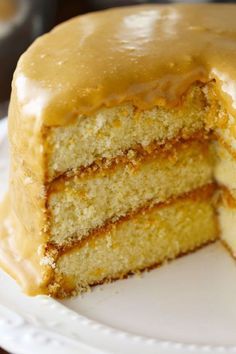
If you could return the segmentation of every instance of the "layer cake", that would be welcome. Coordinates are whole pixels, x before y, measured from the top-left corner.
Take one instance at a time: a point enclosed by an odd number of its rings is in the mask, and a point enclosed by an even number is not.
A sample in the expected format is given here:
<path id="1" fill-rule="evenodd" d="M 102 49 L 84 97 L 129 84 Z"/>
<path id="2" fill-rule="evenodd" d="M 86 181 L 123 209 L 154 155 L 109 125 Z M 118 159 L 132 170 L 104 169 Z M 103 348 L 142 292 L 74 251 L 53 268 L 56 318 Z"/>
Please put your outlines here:
<path id="1" fill-rule="evenodd" d="M 235 138 L 236 42 L 235 5 L 150 5 L 121 8 L 80 16 L 61 25 L 36 41 L 20 59 L 14 76 L 9 115 L 9 135 L 11 158 L 10 190 L 1 211 L 0 262 L 3 268 L 14 277 L 28 294 L 46 293 L 56 297 L 64 297 L 81 293 L 93 285 L 121 278 L 153 267 L 199 248 L 220 238 L 234 256 L 236 249 L 235 225 L 236 221 L 236 147 Z"/>

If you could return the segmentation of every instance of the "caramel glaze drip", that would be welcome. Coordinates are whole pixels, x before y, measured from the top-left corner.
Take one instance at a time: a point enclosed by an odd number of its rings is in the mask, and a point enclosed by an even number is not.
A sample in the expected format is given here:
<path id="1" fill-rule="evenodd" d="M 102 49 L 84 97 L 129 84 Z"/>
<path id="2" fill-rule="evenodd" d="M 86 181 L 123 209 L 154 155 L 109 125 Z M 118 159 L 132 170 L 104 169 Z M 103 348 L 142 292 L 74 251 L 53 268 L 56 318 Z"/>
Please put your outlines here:
<path id="1" fill-rule="evenodd" d="M 157 105 L 177 105 L 181 96 L 195 81 L 206 82 L 215 79 L 218 95 L 232 115 L 236 115 L 236 5 L 210 4 L 151 5 L 121 8 L 85 15 L 71 20 L 38 39 L 20 59 L 14 76 L 9 115 L 9 136 L 11 152 L 11 183 L 10 187 L 11 209 L 6 204 L 0 220 L 5 220 L 8 207 L 13 229 L 13 234 L 6 229 L 2 230 L 0 244 L 1 251 L 0 262 L 10 274 L 14 276 L 29 294 L 46 291 L 45 266 L 41 261 L 44 246 L 49 237 L 44 229 L 46 212 L 44 189 L 45 172 L 42 129 L 46 126 L 71 125 L 78 114 L 89 114 L 102 106 L 111 106 L 129 101 L 142 110 Z"/>

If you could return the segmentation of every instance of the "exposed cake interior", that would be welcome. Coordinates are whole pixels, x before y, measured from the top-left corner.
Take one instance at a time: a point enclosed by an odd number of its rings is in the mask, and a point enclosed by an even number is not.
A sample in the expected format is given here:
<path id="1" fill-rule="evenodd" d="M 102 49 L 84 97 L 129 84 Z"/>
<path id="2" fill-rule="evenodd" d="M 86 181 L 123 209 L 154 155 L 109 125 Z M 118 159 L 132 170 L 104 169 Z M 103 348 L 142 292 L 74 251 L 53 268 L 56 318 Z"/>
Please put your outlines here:
<path id="1" fill-rule="evenodd" d="M 159 265 L 163 262 L 194 250 L 216 239 L 218 234 L 216 217 L 212 201 L 213 188 L 209 186 L 169 201 L 169 203 L 160 204 L 143 210 L 113 225 L 109 225 L 104 231 L 91 236 L 87 242 L 62 254 L 57 263 L 57 268 L 54 285 L 50 289 L 61 297 L 70 294 L 75 294 L 87 289 L 89 284 L 97 284 L 114 279 L 122 278 L 130 274 Z"/>
<path id="2" fill-rule="evenodd" d="M 212 157 L 206 141 L 199 142 L 194 140 L 175 144 L 169 151 L 158 150 L 144 156 L 135 157 L 130 161 L 106 168 L 101 167 L 84 175 L 76 175 L 67 179 L 61 178 L 50 184 L 48 199 L 48 205 L 51 241 L 60 244 L 72 240 L 80 240 L 85 237 L 96 228 L 100 228 L 109 222 L 118 220 L 129 213 L 145 206 L 163 202 L 169 199 L 210 183 L 212 179 Z"/>
<path id="3" fill-rule="evenodd" d="M 205 116 L 208 110 L 208 107 L 204 93 L 199 85 L 195 85 L 185 93 L 183 101 L 178 103 L 182 107 L 179 109 L 162 106 L 156 106 L 151 109 L 142 110 L 138 109 L 132 104 L 124 104 L 111 108 L 100 109 L 96 112 L 88 117 L 85 115 L 79 115 L 74 119 L 74 123 L 69 126 L 47 128 L 46 134 L 48 155 L 47 158 L 49 179 L 61 174 L 69 170 L 75 170 L 81 167 L 87 167 L 96 161 L 97 163 L 106 158 L 108 164 L 110 160 L 122 156 L 132 154 L 132 150 L 142 149 L 147 152 L 151 149 L 153 142 L 160 145 L 165 143 L 174 139 L 188 138 L 203 129 Z"/>
<path id="4" fill-rule="evenodd" d="M 73 150 L 70 168 L 67 171 L 61 162 L 61 176 L 57 169 L 51 170 L 51 176 L 58 176 L 49 182 L 48 195 L 49 227 L 50 233 L 49 254 L 54 249 L 57 254 L 53 279 L 50 285 L 50 291 L 57 296 L 77 293 L 86 289 L 91 285 L 122 277 L 153 266 L 193 250 L 218 238 L 221 229 L 228 244 L 233 245 L 228 240 L 229 231 L 225 229 L 225 218 L 232 218 L 232 211 L 228 212 L 221 205 L 219 226 L 216 214 L 220 197 L 214 186 L 215 181 L 229 190 L 233 195 L 235 182 L 232 168 L 235 163 L 232 153 L 223 144 L 222 131 L 227 130 L 229 117 L 214 94 L 214 81 L 204 85 L 194 84 L 175 107 L 156 107 L 151 110 L 140 111 L 129 106 L 101 110 L 88 119 L 88 126 L 96 125 L 93 117 L 104 117 L 103 125 L 110 135 L 99 133 L 99 128 L 94 137 L 94 144 L 108 146 L 107 151 L 92 155 L 91 160 L 85 155 L 90 165 L 80 166 L 81 149 L 76 149 L 71 133 L 74 128 L 74 140 L 81 124 L 86 126 L 86 118 L 79 117 L 72 127 L 52 128 L 48 136 L 60 141 L 62 132 L 64 136 L 69 135 L 72 142 L 67 146 Z M 49 168 L 56 165 L 51 161 L 61 161 L 50 149 Z M 132 121 L 133 136 L 129 136 L 129 125 Z M 108 115 L 110 122 L 117 122 L 106 128 Z M 218 138 L 217 130 L 221 125 L 221 137 Z M 119 149 L 115 150 L 115 141 L 119 141 Z M 83 139 L 92 139 L 85 134 Z M 143 123 L 144 129 L 141 135 L 141 128 Z M 129 107 L 129 116 L 125 111 Z M 120 130 L 127 125 L 128 129 Z M 140 133 L 133 138 L 140 129 Z"/>
<path id="5" fill-rule="evenodd" d="M 219 230 L 223 230 L 223 238 L 231 248 L 235 245 L 230 240 L 232 232 L 227 228 L 228 220 L 234 218 L 230 207 L 220 207 L 220 221 L 223 225 L 218 225 L 216 210 L 220 199 L 215 197 L 216 181 L 233 195 L 235 190 L 234 171 L 234 157 L 227 144 L 223 144 L 222 134 L 218 137 L 217 129 L 223 124 L 222 129 L 226 130 L 229 117 L 216 99 L 214 92 L 214 81 L 204 84 L 194 84 L 174 107 L 157 106 L 150 110 L 140 110 L 130 105 L 125 105 L 114 108 L 102 108 L 91 116 L 79 116 L 71 125 L 60 127 L 51 127 L 44 131 L 45 139 L 43 149 L 46 153 L 45 163 L 48 171 L 46 188 L 44 192 L 46 208 L 40 219 L 32 219 L 44 224 L 44 229 L 46 236 L 39 260 L 41 266 L 46 267 L 47 291 L 56 296 L 61 297 L 78 293 L 85 290 L 91 285 L 125 276 L 156 265 L 198 248 L 218 238 Z M 16 198 L 14 208 L 14 216 L 18 222 L 23 220 L 27 231 L 38 229 L 38 225 L 28 223 L 24 205 L 30 205 L 36 212 L 44 206 L 33 202 L 32 196 L 39 191 L 40 181 L 35 175 L 35 171 L 29 172 L 32 167 L 25 160 L 17 179 L 12 180 L 12 189 L 17 193 L 27 186 L 27 190 L 23 197 Z M 18 157 L 13 157 L 12 168 L 19 165 Z M 82 135 L 84 140 L 80 145 L 78 140 Z M 87 148 L 91 140 L 91 149 Z"/>

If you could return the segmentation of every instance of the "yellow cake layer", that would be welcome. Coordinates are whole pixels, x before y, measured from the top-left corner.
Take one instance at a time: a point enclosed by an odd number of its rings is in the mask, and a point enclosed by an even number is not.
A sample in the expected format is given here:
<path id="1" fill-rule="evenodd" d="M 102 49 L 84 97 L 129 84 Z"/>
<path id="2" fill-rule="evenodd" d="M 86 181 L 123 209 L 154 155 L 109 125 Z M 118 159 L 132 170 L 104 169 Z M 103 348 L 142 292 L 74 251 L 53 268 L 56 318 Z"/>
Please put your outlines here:
<path id="1" fill-rule="evenodd" d="M 54 284 L 50 287 L 50 291 L 58 296 L 63 296 L 79 292 L 85 289 L 90 285 L 117 278 L 121 278 L 129 273 L 133 273 L 154 266 L 188 252 L 216 239 L 218 235 L 218 231 L 215 213 L 211 201 L 211 193 L 204 188 L 185 198 L 180 198 L 170 204 L 155 207 L 137 214 L 130 219 L 122 221 L 110 226 L 104 232 L 89 238 L 80 245 L 67 252 L 60 257 L 56 264 L 56 276 Z"/>
<path id="2" fill-rule="evenodd" d="M 154 141 L 160 144 L 179 136 L 188 137 L 203 128 L 208 109 L 205 96 L 200 86 L 196 85 L 189 90 L 182 104 L 174 108 L 157 106 L 149 110 L 138 110 L 131 104 L 124 104 L 110 108 L 102 108 L 92 115 L 88 116 L 83 115 L 79 115 L 73 124 L 67 126 L 46 128 L 46 146 L 48 166 L 47 167 L 47 172 L 49 179 L 70 169 L 76 169 L 82 166 L 87 166 L 102 158 L 110 159 L 123 154 L 128 150 L 140 145 L 145 148 Z"/>
<path id="3" fill-rule="evenodd" d="M 101 169 L 94 173 L 83 176 L 85 177 L 77 176 L 64 180 L 60 179 L 51 186 L 51 192 L 49 196 L 48 203 L 51 241 L 62 244 L 70 238 L 80 239 L 85 236 L 92 230 L 101 226 L 108 221 L 113 221 L 126 214 L 149 203 L 155 203 L 162 202 L 171 197 L 179 195 L 197 188 L 209 183 L 212 181 L 212 159 L 207 147 L 207 143 L 203 141 L 190 141 L 187 143 L 177 144 L 170 153 L 164 152 L 160 152 L 156 155 L 146 156 L 145 159 L 140 161 L 134 158 L 133 164 L 119 164 L 112 169 Z"/>

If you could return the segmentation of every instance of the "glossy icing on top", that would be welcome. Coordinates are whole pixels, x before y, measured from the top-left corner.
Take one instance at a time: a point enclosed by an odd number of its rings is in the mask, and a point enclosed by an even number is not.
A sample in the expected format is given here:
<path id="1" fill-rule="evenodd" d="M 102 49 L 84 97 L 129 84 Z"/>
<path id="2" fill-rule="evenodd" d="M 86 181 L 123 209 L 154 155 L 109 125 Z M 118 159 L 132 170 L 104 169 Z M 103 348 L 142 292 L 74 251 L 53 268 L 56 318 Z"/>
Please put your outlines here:
<path id="1" fill-rule="evenodd" d="M 180 4 L 176 5 L 150 5 L 120 8 L 89 14 L 75 18 L 57 27 L 53 31 L 38 39 L 21 58 L 15 76 L 14 84 L 16 88 L 18 98 L 24 109 L 25 114 L 34 115 L 47 125 L 65 125 L 79 113 L 88 114 L 103 105 L 110 106 L 126 101 L 131 101 L 138 106 L 145 107 L 167 102 L 173 104 L 192 82 L 198 80 L 203 82 L 213 78 L 217 80 L 220 91 L 233 108 L 236 109 L 236 23 L 236 6 L 227 4 Z"/>

